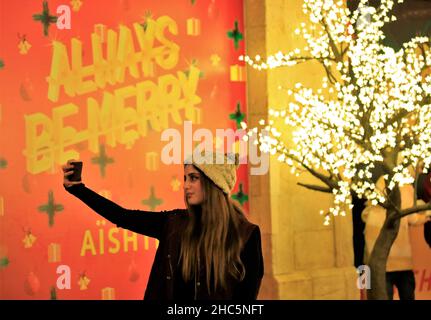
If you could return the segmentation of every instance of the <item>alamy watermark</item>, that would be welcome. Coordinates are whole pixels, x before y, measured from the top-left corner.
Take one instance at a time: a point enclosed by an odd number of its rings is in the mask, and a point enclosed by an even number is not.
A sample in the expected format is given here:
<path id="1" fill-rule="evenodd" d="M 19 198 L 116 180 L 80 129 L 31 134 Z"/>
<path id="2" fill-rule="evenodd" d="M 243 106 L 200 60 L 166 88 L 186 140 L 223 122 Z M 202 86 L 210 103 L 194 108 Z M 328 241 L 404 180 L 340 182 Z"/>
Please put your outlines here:
<path id="1" fill-rule="evenodd" d="M 250 175 L 263 175 L 267 173 L 269 168 L 269 153 L 263 152 L 259 152 L 258 147 L 256 133 L 252 132 L 246 142 L 243 138 L 246 134 L 245 130 L 241 129 L 234 130 L 232 129 L 216 129 L 215 139 L 212 132 L 208 129 L 202 128 L 198 129 L 193 132 L 192 121 L 185 121 L 183 127 L 183 135 L 179 130 L 171 128 L 164 130 L 161 135 L 161 141 L 170 142 L 164 146 L 161 153 L 161 160 L 165 165 L 186 163 L 191 159 L 191 155 L 196 163 L 201 163 L 212 164 L 214 161 L 212 155 L 214 152 L 217 156 L 214 164 L 223 164 L 225 160 L 223 156 L 218 156 L 223 154 L 225 149 L 229 149 L 236 145 L 239 150 L 227 152 L 227 154 L 237 153 L 239 157 L 239 164 L 250 163 Z M 235 160 L 234 157 L 227 157 L 227 163 L 233 164 Z M 192 143 L 197 143 L 201 142 L 194 147 Z M 225 138 L 227 142 L 227 148 L 225 148 Z M 268 134 L 263 130 L 262 135 Z M 218 144 L 215 144 L 217 138 Z"/>
<path id="2" fill-rule="evenodd" d="M 67 289 L 67 290 L 71 289 L 71 270 L 69 266 L 67 265 L 59 265 L 56 270 L 56 273 L 59 274 L 58 279 L 57 277 L 56 285 L 59 290 L 63 290 Z"/>
<path id="3" fill-rule="evenodd" d="M 59 275 L 56 282 L 56 285 L 59 290 L 71 290 L 71 268 L 67 265 L 59 265 L 56 270 L 56 273 Z M 361 265 L 357 267 L 356 272 L 358 273 L 358 277 L 356 283 L 358 289 L 371 289 L 371 274 L 370 267 L 366 265 Z"/>
<path id="4" fill-rule="evenodd" d="M 71 28 L 71 10 L 69 6 L 67 5 L 59 5 L 56 11 L 58 15 L 56 25 L 59 30 L 67 29 L 70 30 Z"/>
<path id="5" fill-rule="evenodd" d="M 371 271 L 369 266 L 365 265 L 361 265 L 357 267 L 356 271 L 358 274 L 358 278 L 356 282 L 358 289 L 371 289 Z"/>

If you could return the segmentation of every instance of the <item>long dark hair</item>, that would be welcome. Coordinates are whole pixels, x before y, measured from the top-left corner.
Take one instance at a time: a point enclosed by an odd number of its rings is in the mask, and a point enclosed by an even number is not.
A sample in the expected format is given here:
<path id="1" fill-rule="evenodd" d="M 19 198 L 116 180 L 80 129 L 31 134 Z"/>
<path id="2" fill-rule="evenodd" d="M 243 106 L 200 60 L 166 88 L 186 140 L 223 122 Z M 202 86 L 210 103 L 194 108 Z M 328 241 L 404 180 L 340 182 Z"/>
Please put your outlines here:
<path id="1" fill-rule="evenodd" d="M 204 195 L 203 201 L 201 205 L 189 205 L 185 197 L 185 202 L 190 215 L 189 221 L 182 235 L 180 256 L 182 263 L 182 274 L 185 281 L 189 281 L 194 276 L 198 273 L 199 263 L 204 263 L 205 276 L 208 292 L 211 293 L 211 284 L 215 291 L 219 288 L 227 289 L 227 277 L 230 275 L 239 281 L 242 281 L 245 275 L 245 269 L 240 257 L 240 253 L 243 245 L 239 229 L 240 219 L 244 214 L 239 204 L 234 201 L 210 180 L 205 175 L 202 171 L 195 167 L 199 172 Z M 211 276 L 213 276 L 213 283 L 211 283 Z"/>

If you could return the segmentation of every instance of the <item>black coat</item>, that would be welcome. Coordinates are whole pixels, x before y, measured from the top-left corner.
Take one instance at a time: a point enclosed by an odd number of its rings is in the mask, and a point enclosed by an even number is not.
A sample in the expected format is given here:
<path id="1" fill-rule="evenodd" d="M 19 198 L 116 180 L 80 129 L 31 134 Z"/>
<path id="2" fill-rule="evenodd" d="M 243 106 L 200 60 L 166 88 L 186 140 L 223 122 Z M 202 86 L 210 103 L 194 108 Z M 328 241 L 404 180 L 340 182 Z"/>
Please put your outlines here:
<path id="1" fill-rule="evenodd" d="M 261 247 L 261 237 L 259 227 L 249 222 L 245 217 L 241 217 L 240 228 L 240 235 L 245 245 L 241 252 L 241 259 L 245 267 L 246 273 L 244 280 L 239 282 L 231 277 L 227 279 L 228 286 L 227 290 L 213 292 L 210 296 L 207 291 L 206 281 L 202 276 L 195 281 L 185 283 L 179 271 L 180 232 L 184 229 L 189 217 L 187 209 L 180 209 L 158 212 L 125 209 L 120 206 L 89 189 L 83 184 L 78 184 L 64 189 L 77 197 L 92 209 L 119 227 L 141 234 L 158 239 L 159 243 L 149 278 L 144 298 L 146 300 L 170 300 L 182 298 L 186 300 L 215 300 L 219 299 L 228 300 L 256 300 L 264 272 L 264 268 Z"/>

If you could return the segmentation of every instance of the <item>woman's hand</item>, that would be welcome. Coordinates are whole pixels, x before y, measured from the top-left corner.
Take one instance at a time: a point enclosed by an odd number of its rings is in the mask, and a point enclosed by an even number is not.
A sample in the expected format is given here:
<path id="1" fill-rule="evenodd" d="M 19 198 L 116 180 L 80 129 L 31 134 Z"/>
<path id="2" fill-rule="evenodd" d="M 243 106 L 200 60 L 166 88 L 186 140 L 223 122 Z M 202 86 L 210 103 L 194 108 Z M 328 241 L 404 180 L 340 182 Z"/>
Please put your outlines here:
<path id="1" fill-rule="evenodd" d="M 75 162 L 78 160 L 71 159 L 69 160 L 68 160 L 66 164 L 62 166 L 63 173 L 63 183 L 66 188 L 78 184 L 82 183 L 82 180 L 76 181 L 71 181 L 70 182 L 69 177 L 74 174 L 74 166 L 70 163 Z"/>

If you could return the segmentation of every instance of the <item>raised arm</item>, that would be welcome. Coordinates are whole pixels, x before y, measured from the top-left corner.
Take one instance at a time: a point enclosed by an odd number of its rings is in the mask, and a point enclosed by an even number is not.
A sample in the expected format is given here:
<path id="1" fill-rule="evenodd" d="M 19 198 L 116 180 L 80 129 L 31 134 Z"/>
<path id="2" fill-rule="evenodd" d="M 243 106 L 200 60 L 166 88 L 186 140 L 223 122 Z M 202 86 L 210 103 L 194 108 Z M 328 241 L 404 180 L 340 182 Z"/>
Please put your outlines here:
<path id="1" fill-rule="evenodd" d="M 88 188 L 82 183 L 68 187 L 65 186 L 65 190 L 82 201 L 89 207 L 104 218 L 122 228 L 141 234 L 160 239 L 166 220 L 168 211 L 156 212 L 126 209 L 107 199 Z"/>
<path id="2" fill-rule="evenodd" d="M 63 185 L 66 191 L 75 196 L 83 202 L 94 211 L 119 227 L 133 231 L 141 234 L 160 239 L 167 218 L 168 211 L 156 212 L 126 209 L 107 199 L 83 185 L 80 174 L 75 174 L 75 168 L 73 164 L 74 160 L 70 160 L 62 168 L 64 173 L 63 178 Z"/>

